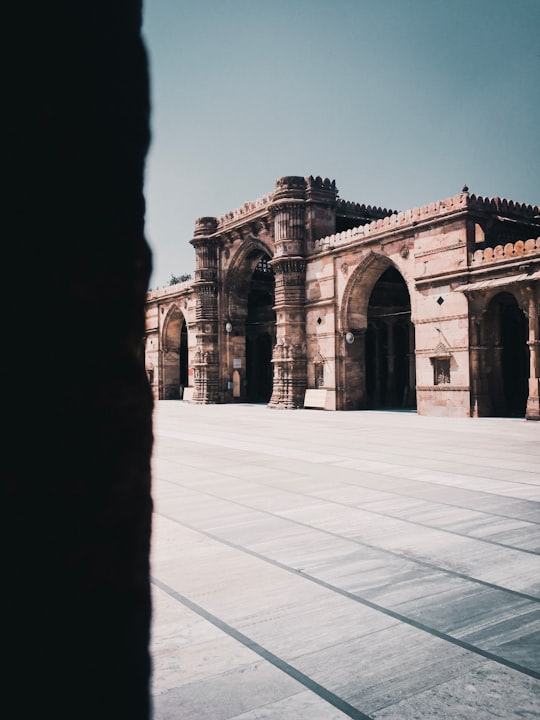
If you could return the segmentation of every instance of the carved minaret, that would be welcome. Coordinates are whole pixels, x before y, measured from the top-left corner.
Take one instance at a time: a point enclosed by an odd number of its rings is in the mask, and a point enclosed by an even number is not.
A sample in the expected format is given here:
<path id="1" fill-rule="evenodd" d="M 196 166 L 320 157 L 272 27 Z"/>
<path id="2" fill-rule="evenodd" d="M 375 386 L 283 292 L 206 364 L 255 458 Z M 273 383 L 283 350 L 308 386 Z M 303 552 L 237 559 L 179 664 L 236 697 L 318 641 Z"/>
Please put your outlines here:
<path id="1" fill-rule="evenodd" d="M 192 286 L 196 296 L 196 342 L 197 346 L 194 361 L 194 390 L 192 402 L 198 404 L 216 403 L 221 402 L 219 378 L 218 325 L 218 264 L 220 240 L 214 234 L 217 228 L 217 219 L 213 217 L 204 217 L 196 220 L 194 236 L 190 242 L 194 246 L 196 254 L 195 280 Z"/>
<path id="2" fill-rule="evenodd" d="M 269 406 L 275 408 L 302 408 L 307 381 L 306 336 L 305 331 L 305 284 L 306 260 L 305 233 L 306 229 L 305 212 L 306 182 L 303 177 L 290 176 L 281 178 L 277 182 L 272 204 L 269 209 L 274 221 L 275 255 L 271 263 L 275 277 L 276 343 L 273 353 L 274 376 L 273 383 L 273 391 Z"/>

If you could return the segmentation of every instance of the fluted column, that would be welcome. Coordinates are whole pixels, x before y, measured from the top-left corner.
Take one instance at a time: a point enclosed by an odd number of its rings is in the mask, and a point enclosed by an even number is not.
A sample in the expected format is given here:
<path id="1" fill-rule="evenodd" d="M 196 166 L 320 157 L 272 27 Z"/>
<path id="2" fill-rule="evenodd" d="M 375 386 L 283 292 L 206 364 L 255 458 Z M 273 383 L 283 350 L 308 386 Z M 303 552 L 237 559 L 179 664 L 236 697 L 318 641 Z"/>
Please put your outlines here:
<path id="1" fill-rule="evenodd" d="M 409 341 L 408 348 L 408 378 L 407 401 L 407 407 L 416 407 L 416 365 L 415 342 L 415 327 L 413 323 L 409 321 L 408 328 Z"/>
<path id="2" fill-rule="evenodd" d="M 376 322 L 374 326 L 375 350 L 374 354 L 375 356 L 375 377 L 374 400 L 374 407 L 380 407 L 381 405 L 382 392 L 381 385 L 381 326 L 379 322 Z"/>
<path id="3" fill-rule="evenodd" d="M 305 321 L 305 277 L 306 271 L 305 248 L 305 202 L 306 182 L 304 178 L 293 176 L 282 178 L 277 181 L 273 203 L 270 209 L 274 221 L 275 255 L 271 263 L 275 276 L 276 341 L 272 361 L 274 366 L 273 391 L 269 406 L 275 408 L 303 408 L 304 396 L 307 385 L 307 367 Z"/>
<path id="4" fill-rule="evenodd" d="M 527 288 L 528 306 L 529 338 L 528 340 L 530 364 L 528 385 L 529 389 L 525 416 L 527 420 L 540 420 L 540 339 L 539 316 L 539 299 L 537 295 L 537 289 L 533 286 Z"/>
<path id="5" fill-rule="evenodd" d="M 473 315 L 470 320 L 470 377 L 471 399 L 471 416 L 478 417 L 482 415 L 482 399 L 483 394 L 482 381 L 482 377 L 480 369 L 480 358 L 481 350 L 479 337 L 480 333 L 479 325 L 480 321 L 478 317 Z"/>
<path id="6" fill-rule="evenodd" d="M 394 339 L 395 326 L 393 318 L 388 318 L 385 323 L 387 330 L 387 382 L 385 404 L 391 407 L 397 405 L 399 401 L 396 397 L 395 357 L 395 337 Z"/>
<path id="7" fill-rule="evenodd" d="M 489 377 L 493 375 L 491 368 L 492 357 L 488 362 L 490 348 L 485 344 L 482 330 L 484 309 L 482 297 L 476 298 L 471 294 L 469 298 L 469 307 L 470 319 L 469 324 L 470 380 L 471 404 L 471 417 L 478 417 L 489 416 L 492 411 L 492 405 L 489 393 Z"/>
<path id="8" fill-rule="evenodd" d="M 213 236 L 217 228 L 217 219 L 210 217 L 196 220 L 194 238 L 190 241 L 196 252 L 195 280 L 192 286 L 196 297 L 196 349 L 194 361 L 194 390 L 192 402 L 196 404 L 205 404 L 221 402 L 219 375 L 219 328 L 218 305 L 218 265 L 220 241 L 218 237 Z"/>

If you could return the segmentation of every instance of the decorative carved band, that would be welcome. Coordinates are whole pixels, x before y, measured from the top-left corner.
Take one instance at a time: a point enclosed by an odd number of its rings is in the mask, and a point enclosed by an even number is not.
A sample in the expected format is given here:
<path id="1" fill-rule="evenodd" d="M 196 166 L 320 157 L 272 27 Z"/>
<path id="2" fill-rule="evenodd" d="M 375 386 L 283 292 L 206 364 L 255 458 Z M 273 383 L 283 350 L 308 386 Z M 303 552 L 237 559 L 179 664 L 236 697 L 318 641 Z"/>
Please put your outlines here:
<path id="1" fill-rule="evenodd" d="M 414 255 L 415 259 L 433 255 L 438 254 L 442 252 L 447 252 L 459 249 L 465 246 L 465 242 L 460 242 L 444 246 L 439 244 L 436 248 L 428 250 L 415 252 Z"/>
<path id="2" fill-rule="evenodd" d="M 306 259 L 301 257 L 291 257 L 284 256 L 269 261 L 269 263 L 276 276 L 295 273 L 305 274 L 306 268 Z"/>

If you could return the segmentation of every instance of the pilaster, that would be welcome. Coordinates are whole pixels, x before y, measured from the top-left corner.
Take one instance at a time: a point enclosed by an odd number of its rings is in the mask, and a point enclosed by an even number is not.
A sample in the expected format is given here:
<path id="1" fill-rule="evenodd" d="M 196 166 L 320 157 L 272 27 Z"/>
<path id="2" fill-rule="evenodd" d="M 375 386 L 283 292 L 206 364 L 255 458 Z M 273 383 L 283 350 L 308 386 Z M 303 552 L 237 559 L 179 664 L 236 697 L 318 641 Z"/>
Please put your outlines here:
<path id="1" fill-rule="evenodd" d="M 538 286 L 528 286 L 527 291 L 528 307 L 529 337 L 528 342 L 530 367 L 528 385 L 528 396 L 525 416 L 527 420 L 540 420 L 540 332 Z"/>
<path id="2" fill-rule="evenodd" d="M 491 410 L 491 403 L 488 388 L 488 380 L 486 374 L 487 362 L 489 349 L 486 345 L 482 344 L 481 329 L 481 312 L 475 310 L 470 317 L 470 382 L 471 404 L 471 417 L 483 417 L 489 415 Z"/>

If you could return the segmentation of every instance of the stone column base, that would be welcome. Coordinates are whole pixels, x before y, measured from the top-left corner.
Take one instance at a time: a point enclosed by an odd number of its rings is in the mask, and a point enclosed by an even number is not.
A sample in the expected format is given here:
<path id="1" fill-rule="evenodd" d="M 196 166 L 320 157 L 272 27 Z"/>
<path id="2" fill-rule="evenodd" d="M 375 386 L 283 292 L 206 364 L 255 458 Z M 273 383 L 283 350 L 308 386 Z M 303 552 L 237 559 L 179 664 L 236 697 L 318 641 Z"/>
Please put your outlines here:
<path id="1" fill-rule="evenodd" d="M 527 402 L 525 418 L 528 420 L 540 420 L 540 379 L 534 379 L 529 381 L 529 394 Z"/>

